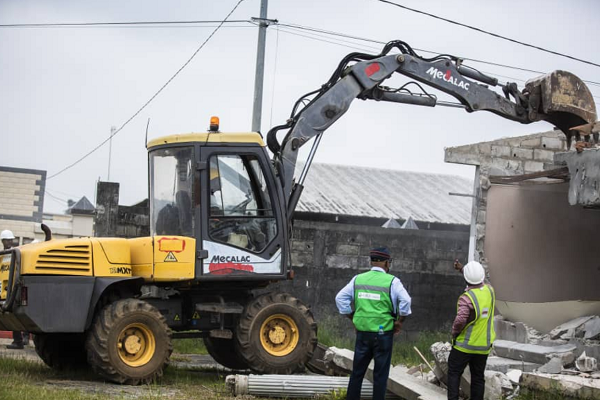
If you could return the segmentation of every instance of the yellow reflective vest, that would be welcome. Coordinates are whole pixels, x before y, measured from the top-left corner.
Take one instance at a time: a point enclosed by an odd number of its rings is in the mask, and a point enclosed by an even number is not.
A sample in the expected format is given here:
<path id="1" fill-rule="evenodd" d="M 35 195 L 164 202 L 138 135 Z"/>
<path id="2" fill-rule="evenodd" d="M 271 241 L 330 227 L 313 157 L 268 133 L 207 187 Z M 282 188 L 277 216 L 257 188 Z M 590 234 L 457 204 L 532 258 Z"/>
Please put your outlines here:
<path id="1" fill-rule="evenodd" d="M 492 287 L 486 284 L 480 288 L 471 289 L 461 295 L 469 298 L 474 307 L 475 315 L 475 319 L 465 326 L 454 342 L 454 348 L 465 353 L 476 354 L 489 354 L 496 335 L 494 328 L 495 293 Z"/>

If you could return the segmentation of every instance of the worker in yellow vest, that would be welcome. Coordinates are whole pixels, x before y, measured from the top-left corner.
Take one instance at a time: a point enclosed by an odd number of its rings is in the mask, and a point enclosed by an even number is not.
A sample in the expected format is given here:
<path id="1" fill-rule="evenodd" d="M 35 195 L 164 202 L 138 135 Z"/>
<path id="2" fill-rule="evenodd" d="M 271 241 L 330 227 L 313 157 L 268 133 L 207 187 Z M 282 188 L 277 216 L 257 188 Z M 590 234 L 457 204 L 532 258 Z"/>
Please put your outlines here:
<path id="1" fill-rule="evenodd" d="M 485 388 L 485 379 L 484 375 L 487 359 L 495 339 L 494 321 L 495 297 L 494 290 L 491 285 L 484 283 L 485 277 L 485 270 L 479 262 L 471 261 L 463 267 L 457 260 L 454 267 L 461 271 L 467 284 L 465 292 L 459 297 L 457 307 L 457 314 L 452 327 L 453 346 L 448 361 L 448 400 L 458 400 L 461 376 L 468 364 L 471 375 L 471 400 L 483 400 Z"/>
<path id="2" fill-rule="evenodd" d="M 349 381 L 346 400 L 360 400 L 363 379 L 370 362 L 374 359 L 373 386 L 373 400 L 384 400 L 391 361 L 394 334 L 398 334 L 405 318 L 411 314 L 411 299 L 399 278 L 389 274 L 392 259 L 389 251 L 385 246 L 371 249 L 370 256 L 372 268 L 368 271 L 355 276 L 336 296 L 336 304 L 340 313 L 347 316 L 352 320 L 356 330 L 356 339 L 352 373 Z M 354 311 L 350 305 L 354 301 Z"/>

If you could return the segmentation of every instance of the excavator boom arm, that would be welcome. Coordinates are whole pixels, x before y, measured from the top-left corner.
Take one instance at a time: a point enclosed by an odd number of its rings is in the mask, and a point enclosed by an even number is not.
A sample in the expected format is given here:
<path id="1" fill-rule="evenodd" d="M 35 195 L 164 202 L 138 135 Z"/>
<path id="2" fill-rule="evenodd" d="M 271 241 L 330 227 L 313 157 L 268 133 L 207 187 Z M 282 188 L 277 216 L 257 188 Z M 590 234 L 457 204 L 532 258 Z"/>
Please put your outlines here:
<path id="1" fill-rule="evenodd" d="M 427 93 L 415 94 L 405 90 L 388 88 L 380 85 L 395 73 L 399 73 L 455 97 L 467 112 L 486 110 L 505 118 L 522 123 L 546 120 L 564 131 L 570 143 L 570 128 L 578 125 L 594 123 L 596 118 L 595 104 L 589 90 L 581 80 L 568 72 L 556 71 L 544 77 L 529 81 L 523 91 L 519 92 L 515 83 L 508 83 L 502 86 L 504 97 L 488 87 L 498 85 L 498 81 L 472 68 L 463 65 L 461 60 L 455 57 L 443 55 L 429 59 L 420 58 L 405 42 L 389 42 L 379 56 L 350 54 L 345 60 L 356 61 L 359 55 L 363 59 L 349 67 L 342 63 L 330 81 L 322 87 L 306 107 L 291 118 L 286 125 L 275 127 L 268 133 L 267 142 L 274 155 L 274 163 L 281 179 L 288 206 L 288 215 L 291 219 L 302 190 L 305 177 L 319 142 L 317 139 L 298 182 L 294 182 L 294 172 L 300 147 L 312 139 L 321 135 L 347 111 L 354 99 L 385 101 L 434 107 L 437 103 L 437 98 Z M 276 138 L 277 130 L 290 128 L 280 146 Z M 396 43 L 400 43 L 401 54 L 385 55 Z"/>

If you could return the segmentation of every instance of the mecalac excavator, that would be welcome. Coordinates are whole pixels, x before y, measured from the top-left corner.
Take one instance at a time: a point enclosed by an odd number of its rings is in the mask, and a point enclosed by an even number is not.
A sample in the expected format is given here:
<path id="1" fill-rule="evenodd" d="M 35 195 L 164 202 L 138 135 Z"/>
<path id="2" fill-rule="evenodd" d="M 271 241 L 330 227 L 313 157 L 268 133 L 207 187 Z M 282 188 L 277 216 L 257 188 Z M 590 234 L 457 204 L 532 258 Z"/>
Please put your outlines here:
<path id="1" fill-rule="evenodd" d="M 515 83 L 499 84 L 497 80 L 463 63 L 460 58 L 444 54 L 429 58 L 420 57 L 406 42 L 392 41 L 377 55 L 353 53 L 344 58 L 324 86 L 298 99 L 287 122 L 268 131 L 266 147 L 259 133 L 219 133 L 218 119 L 212 118 L 209 132 L 172 135 L 149 141 L 150 237 L 128 239 L 95 237 L 52 240 L 48 230 L 45 241 L 2 251 L 0 329 L 34 332 L 36 351 L 45 363 L 56 369 L 88 365 L 108 380 L 130 384 L 148 383 L 161 376 L 170 359 L 172 337 L 203 336 L 207 349 L 217 362 L 232 369 L 251 369 L 259 373 L 289 373 L 306 368 L 317 343 L 317 326 L 309 308 L 293 296 L 283 293 L 254 294 L 256 289 L 263 289 L 272 282 L 293 278 L 290 257 L 291 224 L 307 173 L 324 132 L 347 111 L 354 99 L 382 101 L 433 107 L 440 102 L 423 88 L 428 85 L 456 98 L 466 112 L 487 111 L 524 124 L 544 120 L 553 124 L 571 138 L 570 128 L 596 121 L 596 109 L 590 92 L 580 78 L 561 70 L 529 81 L 521 91 Z M 298 177 L 294 176 L 299 149 L 310 142 L 312 147 Z M 385 87 L 383 83 L 397 73 L 414 80 L 398 88 Z M 280 143 L 276 134 L 287 131 Z"/>

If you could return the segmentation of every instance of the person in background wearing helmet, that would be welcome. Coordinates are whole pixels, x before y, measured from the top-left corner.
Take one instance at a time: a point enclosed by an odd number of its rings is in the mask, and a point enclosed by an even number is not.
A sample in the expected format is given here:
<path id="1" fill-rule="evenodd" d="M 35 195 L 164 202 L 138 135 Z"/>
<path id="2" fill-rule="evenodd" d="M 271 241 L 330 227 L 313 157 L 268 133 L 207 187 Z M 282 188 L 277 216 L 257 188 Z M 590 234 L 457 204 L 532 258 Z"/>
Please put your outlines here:
<path id="1" fill-rule="evenodd" d="M 4 250 L 11 249 L 14 245 L 15 235 L 9 230 L 3 230 L 0 234 L 0 238 L 1 238 Z M 22 332 L 18 331 L 13 331 L 13 342 L 9 345 L 5 346 L 9 349 L 23 349 L 25 344 Z M 27 335 L 27 343 L 28 341 L 28 333 Z"/>
<path id="2" fill-rule="evenodd" d="M 352 320 L 356 328 L 356 339 L 352 373 L 349 381 L 346 399 L 351 400 L 359 400 L 363 379 L 370 362 L 374 359 L 373 400 L 384 400 L 391 361 L 393 342 L 393 335 L 399 333 L 403 322 L 407 316 L 411 314 L 411 298 L 398 278 L 389 273 L 392 261 L 389 250 L 385 247 L 379 247 L 371 250 L 370 255 L 372 269 L 356 276 L 336 295 L 336 304 L 341 314 L 346 315 Z M 350 305 L 354 300 L 354 311 Z"/>
<path id="3" fill-rule="evenodd" d="M 488 356 L 496 336 L 494 326 L 495 292 L 491 285 L 484 283 L 485 277 L 485 270 L 479 262 L 472 261 L 463 266 L 457 259 L 454 264 L 455 269 L 462 272 L 467 285 L 464 293 L 459 297 L 457 307 L 457 314 L 452 327 L 453 344 L 448 361 L 448 400 L 458 400 L 461 376 L 468 364 L 471 375 L 471 400 L 484 400 L 485 380 L 484 374 Z"/>

